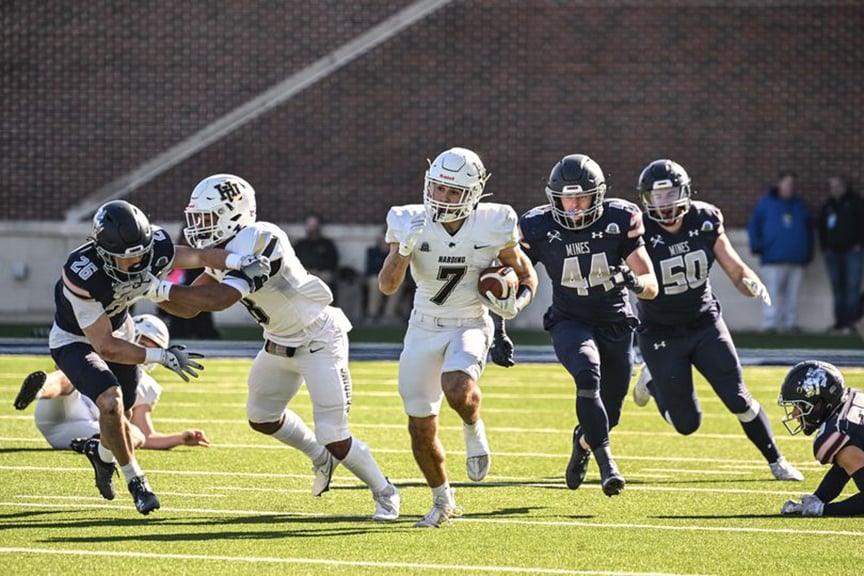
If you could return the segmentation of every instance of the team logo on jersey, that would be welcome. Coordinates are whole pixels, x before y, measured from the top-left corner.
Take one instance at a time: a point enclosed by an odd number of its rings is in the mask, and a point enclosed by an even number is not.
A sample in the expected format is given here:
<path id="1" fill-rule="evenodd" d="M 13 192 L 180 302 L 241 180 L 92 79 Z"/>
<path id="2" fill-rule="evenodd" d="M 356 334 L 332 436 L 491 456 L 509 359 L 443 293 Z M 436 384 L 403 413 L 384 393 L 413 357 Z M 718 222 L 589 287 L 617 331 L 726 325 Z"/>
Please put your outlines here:
<path id="1" fill-rule="evenodd" d="M 689 237 L 698 237 L 700 232 L 699 230 L 690 230 L 688 234 L 689 234 Z"/>
<path id="2" fill-rule="evenodd" d="M 562 241 L 561 233 L 557 230 L 552 230 L 554 231 L 548 231 L 547 234 L 547 238 L 549 243 L 550 243 L 554 240 Z"/>
<path id="3" fill-rule="evenodd" d="M 714 226 L 712 222 L 710 221 L 704 221 L 701 227 L 701 231 L 704 232 L 711 232 L 714 230 Z"/>
<path id="4" fill-rule="evenodd" d="M 653 344 L 655 350 L 659 350 L 661 348 L 666 348 L 666 344 L 664 339 L 663 341 L 658 342 Z"/>
<path id="5" fill-rule="evenodd" d="M 421 252 L 429 252 L 430 250 L 430 248 L 428 242 L 423 242 L 420 247 L 419 250 Z"/>
<path id="6" fill-rule="evenodd" d="M 660 245 L 665 245 L 665 243 L 662 237 L 658 234 L 650 238 L 649 240 L 653 249 Z"/>
<path id="7" fill-rule="evenodd" d="M 620 229 L 617 223 L 612 222 L 607 226 L 605 230 L 606 234 L 613 235 L 619 235 L 620 233 Z"/>
<path id="8" fill-rule="evenodd" d="M 591 238 L 594 239 L 602 239 L 604 234 L 601 230 L 600 232 L 592 232 L 591 234 Z"/>

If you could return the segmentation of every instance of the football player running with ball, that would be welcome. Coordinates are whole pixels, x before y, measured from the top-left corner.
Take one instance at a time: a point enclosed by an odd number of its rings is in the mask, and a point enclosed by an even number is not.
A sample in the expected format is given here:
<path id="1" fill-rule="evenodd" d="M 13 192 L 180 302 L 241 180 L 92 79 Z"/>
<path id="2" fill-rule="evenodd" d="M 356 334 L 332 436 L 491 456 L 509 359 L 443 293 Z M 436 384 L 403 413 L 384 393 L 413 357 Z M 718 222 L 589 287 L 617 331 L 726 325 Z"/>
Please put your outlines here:
<path id="1" fill-rule="evenodd" d="M 660 291 L 656 299 L 638 302 L 639 320 L 638 342 L 645 362 L 633 391 L 635 404 L 645 406 L 652 396 L 661 415 L 682 435 L 693 434 L 701 425 L 701 412 L 694 387 L 691 367 L 695 367 L 707 380 L 728 410 L 737 417 L 747 437 L 762 454 L 776 480 L 801 481 L 804 476 L 782 457 L 775 443 L 767 415 L 745 386 L 740 362 L 732 339 L 723 319 L 709 280 L 710 270 L 715 260 L 743 295 L 759 298 L 770 305 L 769 294 L 756 274 L 741 259 L 725 234 L 722 214 L 718 208 L 705 202 L 691 200 L 691 180 L 684 168 L 671 160 L 661 159 L 650 163 L 641 173 L 638 185 L 639 198 L 648 218 L 645 223 L 646 248 L 659 277 Z"/>
<path id="2" fill-rule="evenodd" d="M 544 316 L 544 328 L 550 332 L 555 353 L 575 381 L 577 426 L 574 430 L 571 457 L 565 473 L 567 487 L 576 490 L 584 480 L 591 453 L 595 456 L 600 471 L 602 491 L 610 497 L 624 490 L 625 482 L 612 456 L 608 431 L 618 424 L 633 368 L 633 330 L 637 323 L 629 302 L 628 289 L 642 299 L 654 298 L 657 290 L 656 279 L 642 239 L 643 228 L 641 212 L 634 203 L 617 199 L 605 199 L 607 185 L 601 167 L 587 155 L 573 154 L 564 157 L 553 167 L 546 185 L 547 204 L 535 208 L 521 216 L 522 246 L 532 262 L 543 264 L 553 284 L 553 303 Z"/>
<path id="3" fill-rule="evenodd" d="M 220 311 L 239 301 L 263 329 L 265 344 L 253 362 L 248 378 L 247 417 L 252 429 L 302 451 L 312 461 L 314 474 L 312 494 L 317 497 L 328 490 L 334 469 L 341 463 L 370 488 L 375 504 L 373 520 L 390 521 L 399 518 L 400 494 L 381 471 L 367 445 L 349 432 L 348 414 L 351 403 L 352 383 L 348 365 L 348 333 L 353 326 L 341 310 L 330 305 L 333 300 L 332 292 L 321 279 L 308 273 L 297 257 L 284 231 L 272 223 L 256 221 L 255 191 L 245 179 L 229 174 L 217 174 L 204 179 L 194 189 L 185 212 L 187 222 L 186 237 L 190 245 L 198 247 L 223 246 L 229 251 L 261 255 L 264 275 L 250 276 L 250 269 L 225 272 L 208 267 L 190 286 L 173 285 L 153 277 L 145 295 L 170 313 L 189 319 L 202 311 Z M 293 411 L 286 407 L 305 381 L 312 401 L 315 432 Z"/>
<path id="4" fill-rule="evenodd" d="M 480 416 L 481 394 L 478 381 L 484 369 L 493 331 L 488 309 L 505 318 L 512 318 L 529 303 L 536 288 L 536 272 L 518 245 L 517 217 L 512 207 L 480 201 L 489 175 L 477 153 L 464 148 L 450 148 L 432 161 L 426 174 L 423 203 L 392 207 L 388 213 L 386 238 L 390 251 L 379 274 L 379 288 L 386 295 L 394 294 L 403 282 L 409 266 L 417 287 L 414 304 L 399 363 L 399 390 L 408 419 L 414 457 L 432 491 L 433 506 L 428 514 L 416 523 L 415 527 L 440 527 L 459 513 L 448 479 L 444 449 L 438 437 L 438 418 L 443 396 L 462 420 L 467 455 L 466 466 L 469 479 L 481 481 L 488 473 L 491 457 L 483 421 Z M 503 300 L 489 299 L 477 291 L 479 273 L 497 260 L 516 271 L 520 285 Z"/>
<path id="5" fill-rule="evenodd" d="M 813 446 L 814 456 L 819 463 L 831 466 L 813 494 L 802 495 L 801 500 L 788 500 L 781 508 L 781 514 L 799 514 L 803 516 L 853 516 L 864 515 L 864 392 L 845 386 L 843 376 L 834 365 L 822 361 L 808 360 L 795 365 L 788 373 L 782 384 L 778 402 L 785 410 L 784 426 L 793 435 L 803 430 L 806 436 L 816 433 Z M 859 491 L 845 500 L 835 502 L 851 478 Z"/>

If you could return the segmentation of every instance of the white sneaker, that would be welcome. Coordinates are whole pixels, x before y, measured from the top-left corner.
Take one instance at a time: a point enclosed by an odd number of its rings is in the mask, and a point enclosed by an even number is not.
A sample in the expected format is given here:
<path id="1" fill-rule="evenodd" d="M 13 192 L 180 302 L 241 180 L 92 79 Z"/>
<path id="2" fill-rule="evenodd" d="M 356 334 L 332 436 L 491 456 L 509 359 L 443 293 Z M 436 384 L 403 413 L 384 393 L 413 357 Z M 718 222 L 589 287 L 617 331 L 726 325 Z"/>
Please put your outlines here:
<path id="1" fill-rule="evenodd" d="M 491 456 L 488 442 L 485 431 L 485 426 L 482 419 L 478 419 L 473 427 L 463 423 L 463 429 L 467 455 L 466 464 L 467 475 L 473 481 L 478 482 L 483 480 L 488 473 L 491 465 Z"/>
<path id="2" fill-rule="evenodd" d="M 322 465 L 312 467 L 314 478 L 311 488 L 311 492 L 313 496 L 321 496 L 324 492 L 328 491 L 331 481 L 334 472 L 339 463 L 328 450 L 326 453 L 327 459 Z"/>
<path id="3" fill-rule="evenodd" d="M 652 396 L 647 384 L 652 378 L 646 364 L 643 363 L 640 370 L 640 373 L 632 392 L 632 396 L 634 401 L 637 406 L 642 407 L 646 406 L 649 402 Z"/>
<path id="4" fill-rule="evenodd" d="M 373 495 L 376 507 L 375 512 L 371 518 L 376 521 L 395 521 L 400 515 L 401 497 L 398 491 L 388 478 L 388 486 L 378 493 Z"/>
<path id="5" fill-rule="evenodd" d="M 773 463 L 770 463 L 770 469 L 775 479 L 781 481 L 803 481 L 805 476 L 782 456 L 778 460 Z"/>
<path id="6" fill-rule="evenodd" d="M 437 499 L 433 502 L 433 506 L 428 514 L 422 519 L 414 524 L 414 527 L 423 528 L 438 528 L 444 526 L 452 525 L 452 518 L 458 517 L 462 515 L 462 509 L 455 505 L 454 491 L 451 487 L 449 498 L 445 498 Z"/>

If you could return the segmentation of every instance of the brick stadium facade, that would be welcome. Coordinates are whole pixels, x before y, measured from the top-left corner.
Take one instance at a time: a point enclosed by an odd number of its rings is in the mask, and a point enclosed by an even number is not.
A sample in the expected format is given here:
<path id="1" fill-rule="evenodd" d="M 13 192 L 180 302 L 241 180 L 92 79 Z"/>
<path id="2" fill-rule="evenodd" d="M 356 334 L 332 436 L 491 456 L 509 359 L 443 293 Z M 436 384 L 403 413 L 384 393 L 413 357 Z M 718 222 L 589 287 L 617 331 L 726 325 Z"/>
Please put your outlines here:
<path id="1" fill-rule="evenodd" d="M 246 177 L 258 189 L 260 209 L 270 221 L 296 222 L 312 210 L 334 223 L 380 224 L 389 205 L 419 201 L 425 160 L 451 144 L 478 149 L 493 174 L 488 191 L 521 211 L 544 201 L 542 180 L 558 156 L 575 151 L 591 154 L 610 175 L 612 195 L 631 198 L 639 168 L 656 157 L 671 156 L 688 168 L 703 199 L 720 204 L 732 226 L 742 226 L 760 192 L 782 167 L 798 169 L 804 196 L 817 205 L 829 174 L 844 173 L 861 183 L 864 153 L 864 4 L 851 2 L 732 2 L 723 8 L 712 2 L 593 2 L 487 1 L 452 3 L 288 101 L 149 182 L 128 197 L 158 221 L 179 221 L 190 190 L 203 175 L 230 170 Z M 256 3 L 94 1 L 74 3 L 47 0 L 3 4 L 0 165 L 3 187 L 0 220 L 62 220 L 69 207 L 411 3 L 407 0 Z"/>

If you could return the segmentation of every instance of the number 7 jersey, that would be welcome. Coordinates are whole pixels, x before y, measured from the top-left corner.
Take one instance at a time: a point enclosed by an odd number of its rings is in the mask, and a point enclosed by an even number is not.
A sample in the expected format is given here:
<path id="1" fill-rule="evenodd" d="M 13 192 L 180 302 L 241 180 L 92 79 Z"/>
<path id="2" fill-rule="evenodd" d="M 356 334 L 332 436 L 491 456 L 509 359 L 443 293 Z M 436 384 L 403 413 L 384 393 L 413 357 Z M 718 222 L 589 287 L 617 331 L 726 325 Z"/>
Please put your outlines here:
<path id="1" fill-rule="evenodd" d="M 424 314 L 444 318 L 478 318 L 486 312 L 476 288 L 480 272 L 491 265 L 501 250 L 516 245 L 518 238 L 517 217 L 511 206 L 481 201 L 464 221 L 460 229 L 453 236 L 447 232 L 442 224 L 429 221 L 417 241 L 411 258 L 411 273 L 417 285 L 414 301 L 414 309 Z M 410 226 L 411 221 L 425 212 L 423 204 L 392 207 L 387 216 L 386 242 L 397 243 L 402 241 Z"/>

